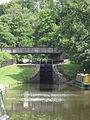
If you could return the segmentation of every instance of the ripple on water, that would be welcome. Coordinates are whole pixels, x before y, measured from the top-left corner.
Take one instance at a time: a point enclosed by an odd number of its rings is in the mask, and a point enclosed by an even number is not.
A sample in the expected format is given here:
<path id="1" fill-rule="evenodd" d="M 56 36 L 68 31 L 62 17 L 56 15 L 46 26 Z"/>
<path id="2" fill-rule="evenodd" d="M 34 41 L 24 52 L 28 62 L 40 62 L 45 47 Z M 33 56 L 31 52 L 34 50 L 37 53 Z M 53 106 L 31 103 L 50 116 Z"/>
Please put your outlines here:
<path id="1" fill-rule="evenodd" d="M 26 94 L 19 95 L 23 97 L 16 98 L 12 97 L 14 98 L 8 98 L 8 97 L 5 99 L 9 100 L 22 101 L 35 102 L 41 101 L 42 102 L 61 102 L 65 101 L 65 98 L 68 97 L 72 96 L 70 97 L 74 96 L 72 97 L 77 96 L 79 95 L 74 94 L 47 94 L 37 93 L 39 94 L 35 93 L 37 94 L 32 93 L 34 94 L 30 93 L 31 94 L 28 93 Z"/>

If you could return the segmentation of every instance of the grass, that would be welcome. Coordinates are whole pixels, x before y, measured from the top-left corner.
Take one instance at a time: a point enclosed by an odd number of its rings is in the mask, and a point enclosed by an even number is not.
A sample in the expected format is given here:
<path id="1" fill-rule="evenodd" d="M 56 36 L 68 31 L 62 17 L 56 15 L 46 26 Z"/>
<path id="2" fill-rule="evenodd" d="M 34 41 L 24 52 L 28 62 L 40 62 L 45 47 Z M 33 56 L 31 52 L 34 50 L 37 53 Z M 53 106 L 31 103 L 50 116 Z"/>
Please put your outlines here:
<path id="1" fill-rule="evenodd" d="M 32 76 L 33 76 L 33 75 L 35 72 L 35 66 L 31 65 L 27 66 L 11 65 L 12 66 L 8 66 L 6 67 L 0 68 L 0 84 L 4 84 L 5 82 L 11 85 L 13 85 L 19 83 L 27 82 L 28 79 Z"/>
<path id="2" fill-rule="evenodd" d="M 75 64 L 70 62 L 65 62 L 67 63 L 64 63 L 60 65 L 58 65 L 60 69 L 61 68 L 62 69 L 65 75 L 69 77 L 69 78 L 74 80 L 76 78 L 76 74 L 79 72 L 83 72 L 84 71 L 84 67 L 80 66 L 79 64 Z"/>

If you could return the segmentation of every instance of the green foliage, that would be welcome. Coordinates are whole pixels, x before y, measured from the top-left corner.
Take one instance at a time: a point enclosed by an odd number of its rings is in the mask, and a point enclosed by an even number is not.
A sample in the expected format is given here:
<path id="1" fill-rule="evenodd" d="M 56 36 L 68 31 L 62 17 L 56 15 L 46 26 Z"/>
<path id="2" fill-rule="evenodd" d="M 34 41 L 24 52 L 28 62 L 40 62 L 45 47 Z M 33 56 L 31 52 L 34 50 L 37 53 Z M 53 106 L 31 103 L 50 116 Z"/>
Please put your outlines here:
<path id="1" fill-rule="evenodd" d="M 75 63 L 78 63 L 85 66 L 86 67 L 90 67 L 90 26 L 89 28 L 90 22 L 90 4 L 89 0 L 61 0 L 33 0 L 13 0 L 9 3 L 0 5 L 0 46 L 21 47 L 43 46 L 46 47 L 57 47 L 58 49 L 62 49 L 64 53 L 68 56 L 69 59 Z"/>
<path id="2" fill-rule="evenodd" d="M 27 56 L 28 59 L 32 60 L 32 56 L 33 55 L 29 54 Z"/>
<path id="3" fill-rule="evenodd" d="M 0 51 L 0 67 L 2 67 L 4 62 L 9 62 L 7 61 L 13 58 L 13 56 L 12 55 L 6 52 L 4 52 Z"/>
<path id="4" fill-rule="evenodd" d="M 2 31 L 1 36 L 5 36 L 5 38 L 4 42 L 2 38 L 1 39 L 1 43 L 5 44 L 5 46 L 12 46 L 16 47 L 17 45 L 17 47 L 24 46 L 32 46 L 33 36 L 32 38 L 33 31 L 32 27 L 33 25 L 32 20 L 34 20 L 34 16 L 33 18 L 32 14 L 29 10 L 25 8 L 26 9 L 21 9 L 23 8 L 19 5 L 15 3 L 13 4 L 15 5 L 11 5 L 9 9 L 8 7 L 7 10 L 5 14 L 0 17 L 1 21 L 3 25 L 3 27 L 4 27 L 6 28 L 0 31 Z M 12 38 L 12 42 L 10 45 L 11 37 Z M 5 40 L 7 40 L 8 40 L 6 44 Z M 30 17 L 31 15 L 32 17 Z"/>
<path id="5" fill-rule="evenodd" d="M 12 46 L 13 42 L 14 42 L 15 38 L 10 32 L 9 26 L 7 24 L 0 22 L 0 46 L 4 47 L 8 46 Z"/>
<path id="6" fill-rule="evenodd" d="M 76 79 L 76 74 L 79 73 L 83 73 L 84 71 L 84 67 L 81 66 L 77 64 L 69 62 L 65 63 L 57 66 L 59 67 L 63 70 L 64 74 L 71 79 L 74 80 Z M 86 74 L 88 71 L 87 69 L 87 71 Z"/>
<path id="7" fill-rule="evenodd" d="M 23 54 L 19 55 L 20 54 L 15 54 L 14 57 L 16 58 L 17 62 L 18 63 L 22 63 L 23 60 L 21 60 L 25 58 L 31 60 L 32 60 L 33 56 L 30 54 L 26 54 L 28 55 Z"/>
<path id="8" fill-rule="evenodd" d="M 39 13 L 39 18 L 38 19 L 39 23 L 35 30 L 34 34 L 35 38 L 34 41 L 35 39 L 35 46 L 39 45 L 40 46 L 53 47 L 55 42 L 55 39 L 54 41 L 53 37 L 57 28 L 57 26 L 56 26 L 52 12 L 50 9 L 45 9 L 47 10 L 41 10 Z"/>
<path id="9" fill-rule="evenodd" d="M 5 61 L 9 61 L 8 60 L 13 58 L 12 55 L 6 52 L 4 52 L 0 51 L 0 64 Z"/>
<path id="10" fill-rule="evenodd" d="M 15 54 L 14 56 L 16 59 L 18 64 L 19 63 L 20 63 L 22 59 L 20 55 L 19 54 Z"/>
<path id="11" fill-rule="evenodd" d="M 69 0 L 70 1 L 64 1 L 62 0 L 61 3 L 62 9 L 59 9 L 59 11 L 57 11 L 58 20 L 60 21 L 59 24 L 60 27 L 58 28 L 56 33 L 60 33 L 56 35 L 58 36 L 61 35 L 60 39 L 61 39 L 59 43 L 58 47 L 62 46 L 63 50 L 68 56 L 70 60 L 76 63 L 79 63 L 86 66 L 87 67 L 89 67 L 90 65 L 90 28 L 88 26 L 90 23 L 90 19 L 89 19 L 90 17 L 89 2 L 84 0 L 78 2 L 77 0 L 73 1 Z"/>

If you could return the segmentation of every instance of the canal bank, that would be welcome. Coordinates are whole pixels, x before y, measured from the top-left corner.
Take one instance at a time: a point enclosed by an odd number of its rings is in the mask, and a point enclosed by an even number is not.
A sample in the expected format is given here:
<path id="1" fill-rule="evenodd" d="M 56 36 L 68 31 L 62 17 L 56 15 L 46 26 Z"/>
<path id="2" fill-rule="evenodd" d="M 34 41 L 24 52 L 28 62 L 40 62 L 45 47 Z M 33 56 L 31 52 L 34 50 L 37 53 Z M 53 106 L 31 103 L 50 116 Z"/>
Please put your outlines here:
<path id="1" fill-rule="evenodd" d="M 13 87 L 18 84 L 27 83 L 39 83 L 40 81 L 40 73 L 39 75 L 40 66 L 39 64 L 35 65 L 25 64 L 18 64 L 16 65 L 11 65 L 6 67 L 0 68 L 0 85 L 2 88 L 2 89 L 10 87 Z M 60 67 L 56 65 L 53 65 L 53 74 L 52 78 L 54 82 L 55 83 L 59 83 L 63 82 L 65 83 L 69 80 L 71 80 L 65 76 L 63 72 L 62 74 L 62 69 L 58 68 Z M 47 70 L 42 71 L 44 72 Z"/>
<path id="2" fill-rule="evenodd" d="M 59 72 L 63 74 L 67 79 L 71 80 L 75 80 L 77 75 L 77 73 L 86 73 L 90 74 L 90 69 L 89 68 L 85 68 L 85 67 L 78 64 L 72 63 L 69 61 L 61 64 L 58 64 L 56 65 Z"/>
<path id="3" fill-rule="evenodd" d="M 7 67 L 0 68 L 0 83 L 1 89 L 6 83 L 6 86 L 9 85 L 9 87 L 13 87 L 18 84 L 23 84 L 21 83 L 27 82 L 28 79 L 32 77 L 35 73 L 36 68 L 35 65 L 18 65 L 14 64 L 16 65 L 5 66 Z"/>
<path id="4" fill-rule="evenodd" d="M 40 73 L 39 75 L 40 66 L 39 64 L 35 65 L 36 64 L 32 65 L 34 64 L 19 64 L 15 65 L 12 65 L 1 68 L 0 69 L 0 88 L 2 89 L 6 89 L 10 87 L 13 87 L 18 84 L 29 83 L 40 83 Z M 79 66 L 75 64 L 57 64 L 59 65 L 54 64 L 52 68 L 53 68 L 53 73 L 52 80 L 53 78 L 53 83 L 60 84 L 61 82 L 69 84 L 72 84 L 75 80 L 76 75 L 79 70 L 81 69 L 80 66 Z M 43 72 L 47 71 L 45 70 L 47 69 L 43 70 Z"/>

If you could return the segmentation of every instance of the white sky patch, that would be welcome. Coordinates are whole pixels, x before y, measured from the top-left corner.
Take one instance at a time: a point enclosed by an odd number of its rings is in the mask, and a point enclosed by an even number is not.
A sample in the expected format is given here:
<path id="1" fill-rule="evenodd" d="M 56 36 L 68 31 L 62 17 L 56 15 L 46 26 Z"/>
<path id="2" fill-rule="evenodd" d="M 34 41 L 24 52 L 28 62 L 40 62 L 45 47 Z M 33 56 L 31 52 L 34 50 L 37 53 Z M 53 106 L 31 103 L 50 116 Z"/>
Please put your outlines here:
<path id="1" fill-rule="evenodd" d="M 54 2 L 58 2 L 58 0 L 53 0 Z"/>
<path id="2" fill-rule="evenodd" d="M 0 0 L 0 4 L 5 3 L 7 3 L 11 1 L 9 0 Z"/>

